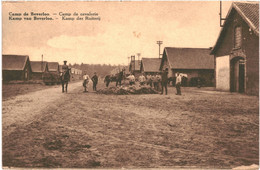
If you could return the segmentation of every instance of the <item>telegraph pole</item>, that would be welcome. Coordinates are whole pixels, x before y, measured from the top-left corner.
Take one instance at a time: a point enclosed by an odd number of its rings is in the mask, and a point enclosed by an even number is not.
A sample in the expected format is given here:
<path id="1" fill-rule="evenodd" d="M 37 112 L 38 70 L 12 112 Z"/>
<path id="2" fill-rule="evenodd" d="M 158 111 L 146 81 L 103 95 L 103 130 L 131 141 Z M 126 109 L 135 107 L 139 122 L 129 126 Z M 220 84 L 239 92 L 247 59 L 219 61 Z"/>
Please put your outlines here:
<path id="1" fill-rule="evenodd" d="M 43 73 L 43 53 L 42 55 L 42 60 L 41 69 Z"/>
<path id="2" fill-rule="evenodd" d="M 157 41 L 157 43 L 159 46 L 159 59 L 161 55 L 160 52 L 160 45 L 163 44 L 163 41 Z"/>
<path id="3" fill-rule="evenodd" d="M 139 65 L 141 61 L 140 60 L 141 53 L 137 53 L 138 59 L 138 60 Z"/>

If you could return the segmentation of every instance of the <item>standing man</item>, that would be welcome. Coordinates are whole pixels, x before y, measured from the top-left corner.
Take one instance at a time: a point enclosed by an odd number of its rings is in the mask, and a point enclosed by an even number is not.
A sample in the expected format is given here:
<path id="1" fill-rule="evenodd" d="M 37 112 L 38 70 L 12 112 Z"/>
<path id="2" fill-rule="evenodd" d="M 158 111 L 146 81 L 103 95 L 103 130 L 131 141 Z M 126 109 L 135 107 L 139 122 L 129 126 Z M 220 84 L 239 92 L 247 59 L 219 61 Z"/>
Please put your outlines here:
<path id="1" fill-rule="evenodd" d="M 90 78 L 87 74 L 86 72 L 83 77 L 83 82 L 84 92 L 88 92 L 88 86 L 90 79 Z"/>
<path id="2" fill-rule="evenodd" d="M 147 85 L 151 85 L 149 86 L 152 87 L 152 77 L 149 73 L 146 77 L 147 81 Z"/>
<path id="3" fill-rule="evenodd" d="M 64 62 L 63 60 L 64 64 L 62 66 L 62 73 L 61 71 L 60 76 L 62 87 L 62 92 L 64 92 L 64 87 L 66 92 L 67 92 L 68 83 L 70 80 L 70 74 L 66 72 L 70 71 L 69 70 L 69 68 L 67 64 L 66 66 L 67 61 L 65 60 Z"/>
<path id="4" fill-rule="evenodd" d="M 66 66 L 67 61 L 65 60 L 63 65 L 62 66 L 62 73 L 65 74 L 69 68 L 67 64 Z"/>
<path id="5" fill-rule="evenodd" d="M 96 91 L 96 87 L 98 82 L 98 76 L 96 74 L 96 72 L 95 72 L 93 77 L 91 79 L 93 83 L 93 91 Z"/>
<path id="6" fill-rule="evenodd" d="M 168 79 L 168 68 L 167 68 L 163 71 L 162 75 L 162 79 L 161 81 L 162 91 L 161 93 L 162 95 L 165 87 L 165 95 L 167 95 L 167 91 Z"/>
<path id="7" fill-rule="evenodd" d="M 181 95 L 181 82 L 182 78 L 180 74 L 177 72 L 176 75 L 177 75 L 176 82 L 176 86 L 175 84 L 177 92 L 176 95 Z"/>
<path id="8" fill-rule="evenodd" d="M 152 75 L 152 82 L 155 90 L 157 90 L 158 80 L 156 76 L 157 75 Z"/>
<path id="9" fill-rule="evenodd" d="M 158 81 L 157 86 L 157 90 L 159 91 L 161 83 L 162 77 L 158 72 L 156 76 L 156 77 Z"/>

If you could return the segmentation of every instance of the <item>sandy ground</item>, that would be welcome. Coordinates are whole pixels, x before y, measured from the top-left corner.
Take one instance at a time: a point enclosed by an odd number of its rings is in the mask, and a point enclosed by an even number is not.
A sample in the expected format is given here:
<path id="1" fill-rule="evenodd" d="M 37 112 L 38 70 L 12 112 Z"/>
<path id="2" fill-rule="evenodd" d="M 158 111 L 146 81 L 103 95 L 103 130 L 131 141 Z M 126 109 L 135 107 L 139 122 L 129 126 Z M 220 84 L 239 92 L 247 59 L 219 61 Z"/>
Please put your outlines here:
<path id="1" fill-rule="evenodd" d="M 203 168 L 231 168 L 244 165 L 258 164 L 259 156 L 259 142 L 258 97 L 231 93 L 212 91 L 212 88 L 182 88 L 183 96 L 176 96 L 174 87 L 169 88 L 169 95 L 152 94 L 148 95 L 101 95 L 93 92 L 83 93 L 82 84 L 78 82 L 70 85 L 68 94 L 62 93 L 60 87 L 55 87 L 22 95 L 3 101 L 3 110 L 2 114 L 3 126 L 3 166 L 9 167 L 82 168 L 174 168 L 178 167 Z M 103 84 L 97 88 L 105 88 Z"/>

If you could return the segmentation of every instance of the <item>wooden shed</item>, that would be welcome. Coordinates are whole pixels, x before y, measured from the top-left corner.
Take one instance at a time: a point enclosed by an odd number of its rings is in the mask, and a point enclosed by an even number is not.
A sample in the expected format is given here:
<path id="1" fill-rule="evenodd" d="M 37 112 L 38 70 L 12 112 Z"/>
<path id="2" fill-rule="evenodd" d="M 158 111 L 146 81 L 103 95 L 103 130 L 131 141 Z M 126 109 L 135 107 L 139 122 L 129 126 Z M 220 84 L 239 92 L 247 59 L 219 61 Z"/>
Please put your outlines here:
<path id="1" fill-rule="evenodd" d="M 42 80 L 43 78 L 43 73 L 49 72 L 48 71 L 48 65 L 46 61 L 31 61 L 30 64 L 31 64 L 32 72 L 32 79 L 35 80 Z"/>
<path id="2" fill-rule="evenodd" d="M 144 73 L 146 75 L 150 74 L 151 75 L 155 75 L 155 74 L 160 72 L 161 58 L 142 58 L 140 69 L 142 73 Z"/>
<path id="3" fill-rule="evenodd" d="M 211 52 L 215 57 L 215 67 L 216 89 L 220 90 L 258 95 L 259 91 L 259 2 L 233 2 L 228 13 L 224 24 L 220 32 L 219 36 L 215 45 Z"/>
<path id="4" fill-rule="evenodd" d="M 59 63 L 57 62 L 48 62 L 48 68 L 49 72 L 58 73 L 59 75 L 60 70 Z"/>
<path id="5" fill-rule="evenodd" d="M 141 60 L 133 60 L 130 62 L 129 69 L 130 73 L 131 73 L 137 77 L 138 76 L 141 74 L 140 65 L 141 67 Z"/>
<path id="6" fill-rule="evenodd" d="M 14 80 L 19 80 L 26 81 L 31 79 L 31 75 L 32 71 L 30 63 L 29 56 L 25 55 L 2 55 L 2 70 L 3 80 L 4 82 Z"/>
<path id="7" fill-rule="evenodd" d="M 199 78 L 204 80 L 204 84 L 207 86 L 213 86 L 214 80 L 214 56 L 210 54 L 211 50 L 208 48 L 181 48 L 169 47 L 165 47 L 164 50 L 161 64 L 160 69 L 161 70 L 168 68 L 169 71 L 168 76 L 173 78 L 176 77 L 176 73 L 178 72 L 187 75 L 188 80 L 187 78 L 188 84 L 186 85 L 194 85 L 193 81 L 191 81 L 196 79 L 194 78 Z"/>

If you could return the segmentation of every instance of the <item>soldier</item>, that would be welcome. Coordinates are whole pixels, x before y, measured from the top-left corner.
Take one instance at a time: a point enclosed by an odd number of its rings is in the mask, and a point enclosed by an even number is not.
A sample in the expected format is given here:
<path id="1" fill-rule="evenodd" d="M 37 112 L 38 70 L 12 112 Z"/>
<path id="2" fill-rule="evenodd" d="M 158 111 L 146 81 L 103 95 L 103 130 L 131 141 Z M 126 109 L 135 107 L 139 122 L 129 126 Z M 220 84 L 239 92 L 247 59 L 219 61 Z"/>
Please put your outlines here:
<path id="1" fill-rule="evenodd" d="M 61 81 L 62 87 L 62 92 L 64 92 L 64 87 L 65 89 L 65 90 L 67 93 L 68 83 L 70 80 L 70 74 L 69 70 L 70 70 L 68 66 L 66 65 L 67 61 L 65 60 L 63 65 L 62 66 L 62 72 L 60 74 Z"/>
<path id="2" fill-rule="evenodd" d="M 63 65 L 62 66 L 62 73 L 65 74 L 68 70 L 69 68 L 67 64 L 66 66 L 67 61 L 65 60 Z"/>
<path id="3" fill-rule="evenodd" d="M 159 91 L 162 77 L 161 76 L 158 72 L 156 75 L 157 82 L 158 80 L 157 85 L 157 90 Z"/>
<path id="4" fill-rule="evenodd" d="M 162 82 L 161 80 L 162 91 L 161 93 L 162 95 L 165 87 L 165 93 L 167 96 L 167 92 L 168 78 L 168 68 L 167 68 L 163 71 L 162 76 Z"/>
<path id="5" fill-rule="evenodd" d="M 177 72 L 176 75 L 177 75 L 176 82 L 176 86 L 175 84 L 177 92 L 176 95 L 181 95 L 181 82 L 182 78 L 180 74 Z"/>
<path id="6" fill-rule="evenodd" d="M 93 91 L 96 91 L 96 87 L 98 82 L 98 76 L 96 74 L 96 72 L 95 72 L 93 77 L 91 79 L 93 83 Z"/>
<path id="7" fill-rule="evenodd" d="M 149 84 L 151 88 L 152 86 L 152 77 L 149 73 L 146 77 L 147 83 L 148 86 Z"/>

